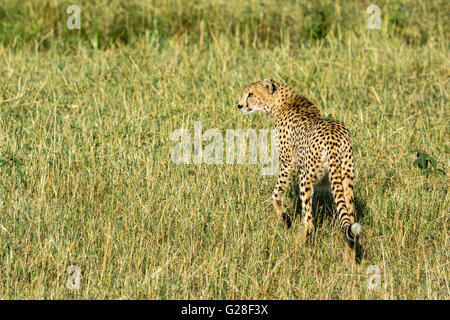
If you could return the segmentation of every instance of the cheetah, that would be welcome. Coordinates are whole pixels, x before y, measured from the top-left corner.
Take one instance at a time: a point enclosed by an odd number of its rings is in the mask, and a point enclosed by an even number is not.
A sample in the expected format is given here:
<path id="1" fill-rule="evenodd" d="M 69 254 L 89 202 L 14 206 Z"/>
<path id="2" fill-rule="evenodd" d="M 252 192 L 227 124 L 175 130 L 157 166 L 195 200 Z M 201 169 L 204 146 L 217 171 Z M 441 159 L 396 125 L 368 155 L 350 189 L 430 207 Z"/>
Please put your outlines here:
<path id="1" fill-rule="evenodd" d="M 299 188 L 305 236 L 308 237 L 314 230 L 312 215 L 312 201 L 313 193 L 317 188 L 327 186 L 331 188 L 339 219 L 340 226 L 345 236 L 346 242 L 346 258 L 354 261 L 356 244 L 362 230 L 361 226 L 356 221 L 353 191 L 354 169 L 352 149 L 349 132 L 342 122 L 323 118 L 318 108 L 306 98 L 299 94 L 297 90 L 287 85 L 278 83 L 272 80 L 266 79 L 249 84 L 244 90 L 243 95 L 237 106 L 243 114 L 249 114 L 258 111 L 273 118 L 275 128 L 278 134 L 278 153 L 281 166 L 278 178 L 272 194 L 273 206 L 277 216 L 283 215 L 281 199 L 282 195 L 297 173 L 299 177 Z"/>

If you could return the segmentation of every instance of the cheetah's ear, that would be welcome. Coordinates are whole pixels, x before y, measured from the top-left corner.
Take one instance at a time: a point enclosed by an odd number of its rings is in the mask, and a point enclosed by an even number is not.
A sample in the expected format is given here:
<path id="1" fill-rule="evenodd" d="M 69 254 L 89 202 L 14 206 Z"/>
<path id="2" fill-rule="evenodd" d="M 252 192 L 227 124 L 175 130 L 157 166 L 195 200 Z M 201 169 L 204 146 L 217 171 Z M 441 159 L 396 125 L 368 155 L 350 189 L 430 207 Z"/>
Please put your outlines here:
<path id="1" fill-rule="evenodd" d="M 264 79 L 262 82 L 262 83 L 267 89 L 271 94 L 273 94 L 275 90 L 275 86 L 274 85 L 270 79 Z"/>

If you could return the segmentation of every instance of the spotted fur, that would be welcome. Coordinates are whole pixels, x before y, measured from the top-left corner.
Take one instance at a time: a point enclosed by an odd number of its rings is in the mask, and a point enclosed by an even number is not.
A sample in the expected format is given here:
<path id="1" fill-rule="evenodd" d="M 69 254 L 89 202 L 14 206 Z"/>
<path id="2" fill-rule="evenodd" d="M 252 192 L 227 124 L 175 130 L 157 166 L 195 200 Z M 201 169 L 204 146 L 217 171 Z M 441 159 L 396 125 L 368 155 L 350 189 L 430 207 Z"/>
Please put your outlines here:
<path id="1" fill-rule="evenodd" d="M 282 211 L 281 197 L 285 190 L 296 174 L 299 174 L 300 197 L 303 214 L 303 222 L 306 234 L 311 234 L 314 229 L 312 214 L 312 198 L 315 187 L 330 185 L 337 209 L 340 225 L 349 246 L 353 248 L 355 242 L 361 231 L 361 226 L 355 222 L 356 218 L 353 193 L 354 167 L 351 142 L 349 132 L 341 121 L 323 119 L 317 107 L 291 87 L 266 79 L 247 85 L 237 107 L 244 113 L 248 114 L 259 111 L 272 117 L 278 133 L 279 146 L 278 150 L 281 166 L 277 182 L 272 195 L 274 209 L 277 215 L 281 217 Z"/>

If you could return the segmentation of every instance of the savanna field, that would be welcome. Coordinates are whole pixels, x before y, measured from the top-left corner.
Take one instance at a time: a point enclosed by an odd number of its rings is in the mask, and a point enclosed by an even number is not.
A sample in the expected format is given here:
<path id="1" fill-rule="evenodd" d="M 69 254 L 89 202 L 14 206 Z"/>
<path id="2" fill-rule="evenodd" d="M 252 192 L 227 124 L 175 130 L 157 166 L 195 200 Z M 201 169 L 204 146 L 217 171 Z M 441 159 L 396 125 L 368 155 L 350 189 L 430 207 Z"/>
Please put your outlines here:
<path id="1" fill-rule="evenodd" d="M 236 1 L 141 1 L 0 1 L 0 299 L 450 299 L 449 226 L 450 206 L 449 185 L 450 145 L 449 64 L 449 27 L 450 5 L 448 1 Z M 225 134 L 226 129 L 272 129 L 272 120 L 262 114 L 243 115 L 235 108 L 246 84 L 266 78 L 292 85 L 319 107 L 323 115 L 343 121 L 351 132 L 354 154 L 356 211 L 363 230 L 359 263 L 348 269 L 343 260 L 344 239 L 332 203 L 326 196 L 314 198 L 315 231 L 310 241 L 303 244 L 296 184 L 284 198 L 289 213 L 296 217 L 290 228 L 274 216 L 271 195 L 278 175 L 261 176 L 262 164 L 175 164 L 170 156 L 177 142 L 170 139 L 173 132 L 182 127 L 193 134 L 195 121 L 201 121 L 204 131 L 216 128 Z M 373 3 L 380 8 L 380 29 L 368 29 L 366 8 Z M 67 8 L 74 3 L 81 9 L 80 29 L 69 30 Z M 67 288 L 69 266 L 77 266 L 81 272 L 79 289 Z"/>

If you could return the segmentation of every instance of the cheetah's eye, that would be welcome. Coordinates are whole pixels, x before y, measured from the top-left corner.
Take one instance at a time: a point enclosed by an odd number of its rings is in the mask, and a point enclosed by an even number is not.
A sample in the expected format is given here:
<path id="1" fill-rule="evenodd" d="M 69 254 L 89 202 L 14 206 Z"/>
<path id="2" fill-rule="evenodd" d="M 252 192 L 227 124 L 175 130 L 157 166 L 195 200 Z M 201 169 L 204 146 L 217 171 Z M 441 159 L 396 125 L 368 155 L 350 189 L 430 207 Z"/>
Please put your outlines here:
<path id="1" fill-rule="evenodd" d="M 248 99 L 254 94 L 251 92 L 249 92 L 247 96 L 247 100 Z"/>

